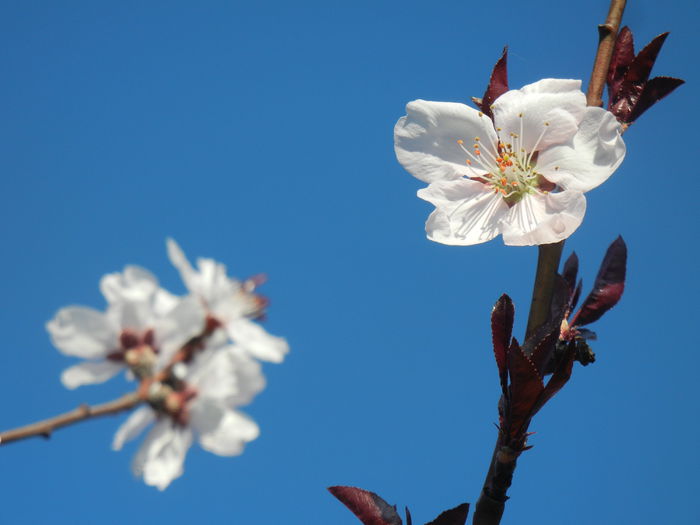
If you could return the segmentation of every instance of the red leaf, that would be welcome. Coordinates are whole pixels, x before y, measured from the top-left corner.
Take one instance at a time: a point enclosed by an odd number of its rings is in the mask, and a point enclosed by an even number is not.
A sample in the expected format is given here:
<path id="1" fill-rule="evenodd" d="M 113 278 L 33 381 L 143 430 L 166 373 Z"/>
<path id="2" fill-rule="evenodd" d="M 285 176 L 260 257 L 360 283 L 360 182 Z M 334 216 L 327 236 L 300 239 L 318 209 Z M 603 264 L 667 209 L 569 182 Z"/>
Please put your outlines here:
<path id="1" fill-rule="evenodd" d="M 675 90 L 676 88 L 685 83 L 685 81 L 681 79 L 669 77 L 655 77 L 647 82 L 631 112 L 629 119 L 630 122 L 637 120 L 642 114 L 654 104 Z"/>
<path id="2" fill-rule="evenodd" d="M 509 409 L 506 415 L 506 423 L 510 437 L 515 439 L 522 435 L 527 429 L 534 405 L 544 388 L 542 381 L 535 366 L 529 358 L 525 355 L 514 338 L 508 353 L 508 369 L 511 382 L 510 386 Z"/>
<path id="3" fill-rule="evenodd" d="M 448 510 L 442 513 L 434 520 L 425 525 L 465 525 L 469 511 L 469 503 L 464 503 L 456 507 Z"/>
<path id="4" fill-rule="evenodd" d="M 550 361 L 553 356 L 558 339 L 559 341 L 560 330 L 557 328 L 545 336 L 534 348 L 530 355 L 530 359 L 535 366 L 540 377 L 544 376 L 547 370 L 550 370 Z"/>
<path id="5" fill-rule="evenodd" d="M 646 46 L 641 50 L 633 60 L 630 65 L 624 80 L 624 84 L 633 84 L 648 81 L 651 71 L 663 44 L 669 33 L 667 32 L 657 36 Z"/>
<path id="6" fill-rule="evenodd" d="M 507 294 L 503 294 L 496 303 L 493 308 L 491 316 L 492 340 L 494 352 L 499 372 L 499 376 L 503 392 L 505 392 L 507 387 L 507 354 L 511 339 L 514 320 L 514 309 L 513 302 Z"/>
<path id="7" fill-rule="evenodd" d="M 479 106 L 482 112 L 491 118 L 493 118 L 491 106 L 496 99 L 504 93 L 508 91 L 507 68 L 507 46 L 504 48 L 501 56 L 495 65 L 492 72 L 489 83 Z"/>
<path id="8" fill-rule="evenodd" d="M 402 525 L 402 521 L 395 508 L 388 503 L 376 494 L 356 487 L 342 486 L 332 486 L 327 489 L 350 510 L 355 514 L 364 525 Z"/>
<path id="9" fill-rule="evenodd" d="M 626 271 L 627 249 L 622 237 L 618 237 L 609 247 L 603 260 L 594 284 L 593 289 L 584 301 L 581 307 L 572 320 L 571 326 L 580 326 L 588 324 L 597 320 L 618 302 L 624 290 Z"/>
<path id="10" fill-rule="evenodd" d="M 571 297 L 573 295 L 576 285 L 576 279 L 578 272 L 579 265 L 579 261 L 577 256 L 575 252 L 573 252 L 566 261 L 564 265 L 563 271 L 562 275 L 568 286 L 570 295 Z"/>
<path id="11" fill-rule="evenodd" d="M 621 84 L 634 57 L 634 49 L 633 36 L 631 30 L 625 26 L 618 35 L 616 40 L 610 65 L 607 80 L 609 95 L 609 108 L 612 107 L 613 102 L 617 100 L 617 94 Z"/>
<path id="12" fill-rule="evenodd" d="M 576 354 L 574 340 L 567 345 L 567 348 L 546 386 L 541 393 L 533 407 L 531 417 L 535 415 L 570 379 Z"/>
<path id="13" fill-rule="evenodd" d="M 575 309 L 581 294 L 582 290 L 582 280 L 579 280 L 579 281 L 574 292 L 569 305 L 570 312 L 574 310 Z"/>

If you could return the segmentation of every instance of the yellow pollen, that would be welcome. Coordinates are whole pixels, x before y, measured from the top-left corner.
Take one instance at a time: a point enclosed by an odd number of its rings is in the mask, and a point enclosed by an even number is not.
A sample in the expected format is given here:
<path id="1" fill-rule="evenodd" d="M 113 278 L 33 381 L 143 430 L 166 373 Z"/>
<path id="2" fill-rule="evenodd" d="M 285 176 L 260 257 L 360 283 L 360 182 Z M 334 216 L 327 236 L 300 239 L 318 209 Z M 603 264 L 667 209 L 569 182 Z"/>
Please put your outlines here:
<path id="1" fill-rule="evenodd" d="M 479 142 L 480 141 L 480 137 L 475 137 L 475 142 Z"/>
<path id="2" fill-rule="evenodd" d="M 550 125 L 549 122 L 544 122 L 545 127 L 546 126 L 549 126 Z"/>
<path id="3" fill-rule="evenodd" d="M 461 139 L 458 139 L 457 142 L 457 143 L 461 145 L 465 142 Z"/>
<path id="4" fill-rule="evenodd" d="M 479 112 L 478 115 L 479 117 L 483 117 L 483 113 L 481 112 Z"/>
<path id="5" fill-rule="evenodd" d="M 521 118 L 523 117 L 523 114 L 521 113 L 519 113 L 518 117 Z"/>

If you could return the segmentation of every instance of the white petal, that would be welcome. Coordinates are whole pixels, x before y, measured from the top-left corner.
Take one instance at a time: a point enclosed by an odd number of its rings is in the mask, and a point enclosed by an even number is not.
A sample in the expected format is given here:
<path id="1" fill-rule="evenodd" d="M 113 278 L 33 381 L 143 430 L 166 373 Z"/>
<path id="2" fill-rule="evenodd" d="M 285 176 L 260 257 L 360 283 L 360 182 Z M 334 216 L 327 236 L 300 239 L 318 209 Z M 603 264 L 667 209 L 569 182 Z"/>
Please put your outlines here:
<path id="1" fill-rule="evenodd" d="M 158 288 L 158 284 L 157 280 L 152 273 L 145 269 L 137 266 L 127 266 L 124 271 L 105 275 L 100 282 L 100 290 L 108 302 L 127 301 L 146 301 L 155 293 Z"/>
<path id="2" fill-rule="evenodd" d="M 513 206 L 501 223 L 504 243 L 508 245 L 537 245 L 555 243 L 567 238 L 578 228 L 584 216 L 586 207 L 585 197 L 581 193 L 570 191 L 565 191 L 558 193 L 550 193 L 544 196 L 537 194 L 527 195 L 519 202 Z"/>
<path id="3" fill-rule="evenodd" d="M 233 341 L 256 358 L 277 363 L 282 362 L 289 349 L 287 342 L 284 338 L 273 336 L 265 331 L 261 326 L 245 318 L 240 318 L 229 321 L 226 325 L 227 332 Z"/>
<path id="4" fill-rule="evenodd" d="M 166 241 L 168 255 L 171 262 L 178 270 L 184 283 L 188 290 L 195 293 L 197 277 L 197 273 L 191 265 L 177 242 L 170 238 L 169 237 Z"/>
<path id="5" fill-rule="evenodd" d="M 186 380 L 198 390 L 198 398 L 211 398 L 222 402 L 227 406 L 238 406 L 249 403 L 265 386 L 265 381 L 260 364 L 239 347 L 229 345 L 225 347 L 208 349 L 198 355 L 190 367 Z"/>
<path id="6" fill-rule="evenodd" d="M 132 462 L 132 470 L 136 476 L 142 476 L 146 484 L 151 485 L 163 490 L 169 485 L 172 480 L 182 475 L 184 459 L 192 441 L 192 433 L 189 428 L 176 425 L 169 419 L 163 419 L 157 423 L 148 434 Z"/>
<path id="7" fill-rule="evenodd" d="M 426 224 L 426 231 L 429 239 L 447 245 L 471 245 L 485 242 L 500 234 L 499 221 L 508 211 L 508 207 L 502 198 L 490 191 L 485 185 L 477 181 L 461 179 L 453 181 L 437 181 L 418 191 L 418 196 L 436 206 L 436 210 L 430 216 Z"/>
<path id="8" fill-rule="evenodd" d="M 117 346 L 117 329 L 111 321 L 102 313 L 92 309 L 83 307 L 67 307 L 59 310 L 55 317 L 47 323 L 46 327 L 53 343 L 63 354 L 86 358 L 95 358 L 104 357 Z"/>
<path id="9" fill-rule="evenodd" d="M 504 142 L 512 142 L 511 133 L 517 134 L 522 142 L 517 145 L 532 153 L 537 142 L 536 150 L 540 151 L 552 145 L 567 142 L 573 137 L 584 114 L 586 106 L 585 96 L 580 90 L 581 80 L 545 79 L 525 86 L 521 89 L 508 91 L 495 100 L 492 108 L 496 127 L 502 130 L 498 133 Z"/>
<path id="10" fill-rule="evenodd" d="M 69 389 L 74 389 L 81 385 L 101 383 L 111 378 L 124 368 L 123 363 L 106 360 L 104 361 L 90 361 L 81 363 L 73 366 L 63 371 L 61 375 L 61 380 L 65 387 Z"/>
<path id="11" fill-rule="evenodd" d="M 168 315 L 156 321 L 155 326 L 156 343 L 160 350 L 158 358 L 161 365 L 165 365 L 177 350 L 183 346 L 189 339 L 201 333 L 205 323 L 205 313 L 199 301 L 192 296 L 178 301 L 177 306 L 170 311 Z"/>
<path id="12" fill-rule="evenodd" d="M 194 403 L 191 408 L 191 422 L 193 427 L 198 432 L 200 445 L 206 450 L 221 456 L 234 456 L 242 453 L 246 443 L 256 439 L 259 435 L 259 429 L 256 423 L 246 416 L 207 399 Z"/>
<path id="13" fill-rule="evenodd" d="M 179 304 L 180 298 L 171 293 L 166 290 L 159 288 L 152 298 L 153 311 L 159 316 L 167 315 L 169 312 Z"/>
<path id="14" fill-rule="evenodd" d="M 571 143 L 555 146 L 542 152 L 537 161 L 537 170 L 549 180 L 568 190 L 583 192 L 589 191 L 602 183 L 615 171 L 624 158 L 626 150 L 625 144 L 620 135 L 620 126 L 613 114 L 598 107 L 588 107 L 577 132 Z"/>
<path id="15" fill-rule="evenodd" d="M 119 428 L 115 434 L 112 445 L 113 450 L 121 450 L 123 444 L 134 439 L 150 424 L 155 420 L 155 415 L 152 409 L 147 406 L 142 406 L 131 413 L 127 419 Z"/>
<path id="16" fill-rule="evenodd" d="M 456 140 L 464 140 L 464 147 L 471 148 L 476 136 L 487 146 L 496 142 L 496 134 L 491 120 L 474 109 L 462 104 L 457 103 L 416 100 L 406 106 L 407 115 L 398 120 L 394 130 L 394 141 L 397 158 L 407 171 L 420 180 L 430 183 L 439 180 L 450 180 L 475 174 L 466 164 L 467 156 Z"/>
<path id="17" fill-rule="evenodd" d="M 157 318 L 156 314 L 151 303 L 142 301 L 134 302 L 128 301 L 111 303 L 106 314 L 114 324 L 118 326 L 122 329 L 129 329 L 137 331 L 141 331 L 152 328 Z"/>

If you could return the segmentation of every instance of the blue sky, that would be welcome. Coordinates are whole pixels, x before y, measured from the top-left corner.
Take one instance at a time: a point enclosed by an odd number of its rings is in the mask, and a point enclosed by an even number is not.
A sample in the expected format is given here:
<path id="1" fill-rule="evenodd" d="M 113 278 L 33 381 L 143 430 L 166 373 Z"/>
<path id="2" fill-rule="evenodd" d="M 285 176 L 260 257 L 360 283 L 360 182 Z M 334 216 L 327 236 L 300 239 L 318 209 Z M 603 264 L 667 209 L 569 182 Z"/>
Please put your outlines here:
<path id="1" fill-rule="evenodd" d="M 122 416 L 92 421 L 57 432 L 50 441 L 30 440 L 0 449 L 2 523 L 139 524 L 154 523 L 349 524 L 358 523 L 324 488 L 336 484 L 359 485 L 411 510 L 418 523 L 429 521 L 444 509 L 477 498 L 496 435 L 498 380 L 490 346 L 489 312 L 497 297 L 507 291 L 516 303 L 516 334 L 524 331 L 537 249 L 505 247 L 499 239 L 476 247 L 448 247 L 426 241 L 422 227 L 431 207 L 414 196 L 421 185 L 394 160 L 391 130 L 412 99 L 463 101 L 481 94 L 503 45 L 510 45 L 510 83 L 513 88 L 547 77 L 587 79 L 607 1 L 593 0 L 577 7 L 536 0 L 516 3 L 422 2 L 0 2 L 0 164 L 4 202 L 0 210 L 0 237 L 6 253 L 0 261 L 0 328 L 4 334 L 0 362 L 0 426 L 10 428 L 67 410 L 83 402 L 98 403 L 118 396 L 131 386 L 121 377 L 102 385 L 67 392 L 59 382 L 59 372 L 73 362 L 53 349 L 43 325 L 62 305 L 104 306 L 96 284 L 102 275 L 135 263 L 152 270 L 172 292 L 185 292 L 165 254 L 165 237 L 174 236 L 190 256 L 209 256 L 225 262 L 233 275 L 269 274 L 263 291 L 272 301 L 265 328 L 288 339 L 292 350 L 284 364 L 265 366 L 269 386 L 246 410 L 262 427 L 262 435 L 238 458 L 219 458 L 193 447 L 182 476 L 163 494 L 132 477 L 128 466 L 135 444 L 116 454 L 109 447 Z M 621 303 L 596 325 L 598 362 L 588 368 L 576 367 L 572 381 L 533 421 L 532 448 L 520 460 L 503 524 L 699 523 L 700 512 L 694 502 L 698 468 L 697 345 L 691 328 L 697 316 L 697 179 L 693 165 L 698 133 L 697 81 L 698 2 L 630 1 L 624 20 L 633 30 L 638 48 L 662 31 L 672 31 L 653 73 L 683 77 L 688 83 L 642 117 L 625 136 L 628 157 L 610 181 L 588 194 L 587 218 L 564 248 L 579 253 L 585 288 L 591 284 L 607 245 L 621 233 L 629 246 L 628 286 Z"/>

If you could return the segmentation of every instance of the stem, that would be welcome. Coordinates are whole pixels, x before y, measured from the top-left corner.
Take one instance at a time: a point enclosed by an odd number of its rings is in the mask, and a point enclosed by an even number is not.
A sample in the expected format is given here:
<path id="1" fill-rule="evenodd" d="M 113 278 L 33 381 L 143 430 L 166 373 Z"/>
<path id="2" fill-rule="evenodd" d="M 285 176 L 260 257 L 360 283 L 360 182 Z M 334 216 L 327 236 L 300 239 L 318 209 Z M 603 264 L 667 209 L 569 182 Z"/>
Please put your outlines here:
<path id="1" fill-rule="evenodd" d="M 36 436 L 40 436 L 48 439 L 54 430 L 85 420 L 107 415 L 114 414 L 131 409 L 141 403 L 142 399 L 137 392 L 132 392 L 112 401 L 93 406 L 84 404 L 69 412 L 41 421 L 0 433 L 0 445 L 5 445 L 11 442 Z"/>
<path id="2" fill-rule="evenodd" d="M 507 491 L 511 484 L 520 451 L 514 451 L 503 444 L 500 430 L 484 485 L 473 515 L 473 525 L 498 525 L 505 509 L 505 503 L 508 498 Z M 555 279 L 563 249 L 564 241 L 557 243 L 539 246 L 538 261 L 526 334 L 526 338 L 533 333 L 536 328 L 546 321 L 549 315 Z M 587 94 L 587 106 L 602 106 L 602 96 L 616 38 L 627 0 L 611 0 L 610 7 L 605 23 L 599 26 L 599 42 Z"/>
<path id="3" fill-rule="evenodd" d="M 602 96 L 614 47 L 623 13 L 626 5 L 626 0 L 611 0 L 609 11 L 605 23 L 598 26 L 599 36 L 599 41 L 598 48 L 587 92 L 587 106 L 602 106 Z"/>

